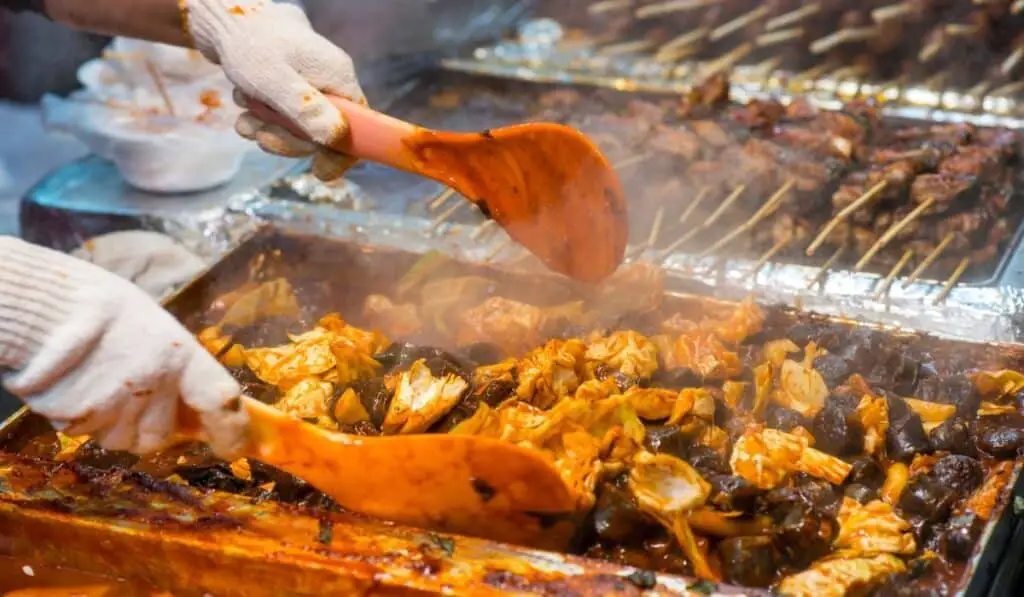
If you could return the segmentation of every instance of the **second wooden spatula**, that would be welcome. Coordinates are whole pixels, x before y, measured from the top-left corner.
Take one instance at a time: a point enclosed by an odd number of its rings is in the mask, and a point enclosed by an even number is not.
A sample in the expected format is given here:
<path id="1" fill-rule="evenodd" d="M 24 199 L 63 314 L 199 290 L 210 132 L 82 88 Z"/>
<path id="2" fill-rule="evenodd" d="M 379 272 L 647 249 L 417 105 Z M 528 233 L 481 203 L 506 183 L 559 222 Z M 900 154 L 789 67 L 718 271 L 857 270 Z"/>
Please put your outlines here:
<path id="1" fill-rule="evenodd" d="M 379 437 L 362 437 L 327 431 L 245 396 L 241 400 L 249 415 L 248 440 L 241 456 L 256 459 L 305 480 L 334 499 L 343 508 L 397 523 L 547 549 L 565 549 L 572 536 L 576 499 L 556 469 L 539 452 L 498 440 L 468 435 L 428 434 Z M 179 429 L 186 430 L 181 439 L 204 441 L 195 412 L 183 407 Z"/>
<path id="2" fill-rule="evenodd" d="M 351 156 L 383 164 L 439 181 L 465 196 L 554 271 L 584 282 L 597 282 L 609 276 L 622 263 L 627 240 L 627 220 L 625 200 L 618 177 L 598 148 L 580 132 L 564 125 L 549 123 L 528 123 L 473 133 L 439 132 L 412 125 L 338 97 L 329 98 L 349 122 L 350 134 L 338 149 Z M 252 101 L 250 108 L 259 118 L 295 130 L 287 121 L 265 106 Z"/>

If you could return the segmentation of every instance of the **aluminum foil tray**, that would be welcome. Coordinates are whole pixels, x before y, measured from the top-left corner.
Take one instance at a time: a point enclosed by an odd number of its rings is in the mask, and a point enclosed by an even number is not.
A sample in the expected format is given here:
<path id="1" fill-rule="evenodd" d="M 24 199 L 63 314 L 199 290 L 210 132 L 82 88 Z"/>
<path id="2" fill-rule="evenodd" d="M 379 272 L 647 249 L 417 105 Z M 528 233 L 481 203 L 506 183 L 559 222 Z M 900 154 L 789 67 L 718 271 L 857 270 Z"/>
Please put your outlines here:
<path id="1" fill-rule="evenodd" d="M 711 585 L 672 575 L 641 575 L 634 569 L 577 557 L 512 547 L 468 538 L 450 537 L 387 524 L 351 514 L 302 509 L 220 492 L 202 493 L 159 479 L 160 459 L 105 471 L 87 465 L 53 461 L 47 453 L 23 451 L 33 438 L 52 432 L 43 420 L 23 410 L 0 425 L 0 558 L 46 569 L 63 568 L 184 594 L 249 595 L 309 594 L 433 594 L 650 595 L 768 595 L 763 591 Z M 301 296 L 315 297 L 317 309 L 353 309 L 366 294 L 390 286 L 420 255 L 264 227 L 164 303 L 168 310 L 194 331 L 207 324 L 206 315 L 218 296 L 250 280 L 285 275 Z M 970 559 L 958 572 L 956 595 L 985 596 L 1015 525 L 1014 505 L 1022 499 L 1019 460 Z M 1024 364 L 1024 351 L 1018 346 L 955 342 L 886 329 L 895 341 L 910 340 L 935 355 L 947 354 L 981 367 L 1020 369 Z M 546 288 L 566 283 L 550 275 L 528 275 L 466 264 L 466 271 L 487 275 L 519 287 Z M 669 275 L 666 299 L 683 311 L 719 301 L 692 294 L 697 288 L 687 278 Z M 880 328 L 781 308 L 774 316 L 792 323 L 834 322 L 849 327 Z M 37 585 L 22 578 L 0 578 L 0 590 Z"/>
<path id="2" fill-rule="evenodd" d="M 729 59 L 728 53 L 713 60 L 661 61 L 650 55 L 628 49 L 629 44 L 570 35 L 555 19 L 542 18 L 521 22 L 517 34 L 495 44 L 481 46 L 463 55 L 446 59 L 444 65 L 453 70 L 528 80 L 593 85 L 632 91 L 676 93 L 723 69 L 731 69 L 734 83 L 752 98 L 764 93 L 778 96 L 809 93 L 823 102 L 845 101 L 857 97 L 872 97 L 884 102 L 890 114 L 917 118 L 926 115 L 964 120 L 984 125 L 1019 122 L 1024 113 L 1017 85 L 989 88 L 954 89 L 923 83 L 868 80 L 850 75 L 852 69 L 836 63 L 827 68 L 796 72 L 776 69 L 771 62 L 754 62 Z"/>
<path id="3" fill-rule="evenodd" d="M 682 251 L 644 251 L 653 214 L 632 214 L 630 259 L 654 260 L 673 272 L 715 289 L 723 296 L 736 298 L 752 292 L 768 300 L 785 302 L 819 312 L 881 322 L 967 339 L 1013 341 L 1021 337 L 1018 319 L 1024 300 L 1024 257 L 1018 250 L 1020 230 L 989 270 L 951 285 L 944 279 L 922 279 L 904 286 L 902 278 L 886 281 L 882 273 L 861 273 L 812 265 L 793 265 L 770 259 L 762 263 L 755 255 L 701 257 Z M 501 263 L 510 267 L 539 268 L 538 264 L 472 207 L 447 192 L 441 185 L 371 165 L 357 167 L 344 185 L 328 188 L 305 175 L 286 177 L 268 190 L 235 202 L 232 209 L 297 230 L 387 244 L 415 250 L 442 249 L 468 260 Z M 440 73 L 411 90 L 393 106 L 393 112 L 406 119 L 432 127 L 465 130 L 481 129 L 530 118 L 531 104 L 544 91 L 580 87 L 515 81 L 453 73 Z M 683 233 L 677 229 L 661 233 L 665 241 Z M 629 99 L 635 94 L 604 93 Z"/>

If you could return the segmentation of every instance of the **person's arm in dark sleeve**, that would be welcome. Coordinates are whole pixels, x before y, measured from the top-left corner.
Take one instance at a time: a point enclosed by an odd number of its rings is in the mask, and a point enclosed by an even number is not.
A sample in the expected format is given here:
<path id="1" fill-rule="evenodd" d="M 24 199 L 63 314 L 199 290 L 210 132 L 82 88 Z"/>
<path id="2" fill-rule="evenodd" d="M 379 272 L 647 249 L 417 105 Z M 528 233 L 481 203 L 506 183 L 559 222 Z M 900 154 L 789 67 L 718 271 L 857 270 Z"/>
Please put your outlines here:
<path id="1" fill-rule="evenodd" d="M 183 21 L 182 8 L 178 0 L 0 0 L 0 3 L 13 1 L 14 5 L 27 4 L 42 6 L 43 13 L 53 20 L 74 28 L 105 35 L 130 37 L 179 46 L 192 46 L 192 40 Z"/>

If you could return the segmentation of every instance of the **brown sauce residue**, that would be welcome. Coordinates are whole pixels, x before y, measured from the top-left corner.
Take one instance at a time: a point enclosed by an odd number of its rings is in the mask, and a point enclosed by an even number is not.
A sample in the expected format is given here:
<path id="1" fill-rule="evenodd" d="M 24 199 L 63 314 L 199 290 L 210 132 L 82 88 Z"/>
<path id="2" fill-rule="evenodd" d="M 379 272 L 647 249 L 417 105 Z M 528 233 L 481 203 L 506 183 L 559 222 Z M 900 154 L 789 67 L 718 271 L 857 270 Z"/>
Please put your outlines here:
<path id="1" fill-rule="evenodd" d="M 626 246 L 627 220 L 625 199 L 617 176 L 597 148 L 580 133 L 561 125 L 536 123 L 494 129 L 474 134 L 434 132 L 422 129 L 404 141 L 421 172 L 458 190 L 506 229 L 512 238 L 526 247 L 555 271 L 585 282 L 596 282 L 610 275 L 622 261 Z"/>

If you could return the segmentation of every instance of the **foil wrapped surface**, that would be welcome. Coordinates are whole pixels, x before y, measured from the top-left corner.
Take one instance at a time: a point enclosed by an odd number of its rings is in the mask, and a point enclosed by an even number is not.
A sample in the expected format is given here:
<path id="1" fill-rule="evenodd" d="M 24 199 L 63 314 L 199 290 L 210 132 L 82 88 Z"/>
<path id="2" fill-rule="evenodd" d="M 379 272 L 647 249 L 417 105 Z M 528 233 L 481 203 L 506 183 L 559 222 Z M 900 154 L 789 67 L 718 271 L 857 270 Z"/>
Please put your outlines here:
<path id="1" fill-rule="evenodd" d="M 665 62 L 638 53 L 602 54 L 592 41 L 568 35 L 559 23 L 551 19 L 536 19 L 520 23 L 517 36 L 493 44 L 478 47 L 470 53 L 442 61 L 445 68 L 468 73 L 542 82 L 593 85 L 628 91 L 678 93 L 730 66 L 721 60 Z M 769 95 L 782 99 L 798 94 L 812 97 L 822 108 L 858 97 L 872 97 L 884 103 L 883 113 L 890 116 L 941 121 L 969 122 L 981 126 L 1007 126 L 1019 128 L 1024 121 L 1024 105 L 1015 96 L 991 95 L 882 81 L 868 81 L 827 75 L 816 77 L 771 68 L 770 64 L 741 64 L 730 69 L 735 98 L 740 99 Z"/>
<path id="2" fill-rule="evenodd" d="M 988 342 L 1017 342 L 1024 339 L 1024 288 L 1007 284 L 954 286 L 943 300 L 943 283 L 923 280 L 905 286 L 898 277 L 883 296 L 874 298 L 884 277 L 831 269 L 814 284 L 820 268 L 770 263 L 753 272 L 757 264 L 751 260 L 704 258 L 678 252 L 665 256 L 651 253 L 639 255 L 640 259 L 657 260 L 680 287 L 702 291 L 720 298 L 738 299 L 750 294 L 767 303 L 780 303 L 828 315 L 865 321 L 910 330 L 929 332 L 946 338 Z M 386 211 L 353 211 L 317 203 L 278 199 L 267 195 L 257 195 L 234 204 L 231 210 L 287 231 L 310 233 L 353 241 L 369 246 L 381 246 L 421 253 L 435 250 L 468 262 L 501 264 L 511 269 L 544 270 L 541 262 L 510 241 L 505 233 L 479 216 L 474 223 L 439 223 L 424 216 Z M 313 188 L 317 184 L 299 177 L 291 181 L 292 188 Z M 366 192 L 353 183 L 349 190 L 354 193 Z"/>

